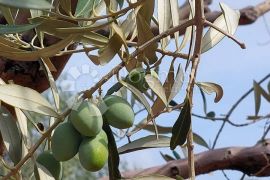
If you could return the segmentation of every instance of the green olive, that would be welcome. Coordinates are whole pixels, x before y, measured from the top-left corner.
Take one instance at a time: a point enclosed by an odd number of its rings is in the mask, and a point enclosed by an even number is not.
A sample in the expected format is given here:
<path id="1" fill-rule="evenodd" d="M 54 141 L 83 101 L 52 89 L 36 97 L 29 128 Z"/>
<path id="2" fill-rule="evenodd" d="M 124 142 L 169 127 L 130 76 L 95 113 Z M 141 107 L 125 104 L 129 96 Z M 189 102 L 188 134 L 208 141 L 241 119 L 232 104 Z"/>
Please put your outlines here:
<path id="1" fill-rule="evenodd" d="M 82 138 L 79 132 L 74 128 L 72 124 L 68 122 L 63 122 L 65 123 L 60 124 L 55 130 L 51 140 L 51 146 L 53 155 L 57 161 L 66 161 L 70 159 L 76 155 L 78 151 L 79 146 L 82 140 Z"/>
<path id="2" fill-rule="evenodd" d="M 128 102 L 124 99 L 118 96 L 112 95 L 108 95 L 110 96 L 107 96 L 103 99 L 106 106 L 106 110 L 103 115 L 104 119 L 112 126 L 119 129 L 124 129 L 128 128 L 132 126 L 134 121 L 134 112 L 132 108 Z"/>
<path id="3" fill-rule="evenodd" d="M 70 114 L 69 118 L 73 125 L 76 129 L 78 131 L 83 135 L 86 136 L 91 137 L 95 136 L 101 131 L 103 123 L 102 115 L 100 111 L 96 105 L 87 101 L 85 101 L 81 103 L 78 108 L 72 110 L 71 114 Z"/>

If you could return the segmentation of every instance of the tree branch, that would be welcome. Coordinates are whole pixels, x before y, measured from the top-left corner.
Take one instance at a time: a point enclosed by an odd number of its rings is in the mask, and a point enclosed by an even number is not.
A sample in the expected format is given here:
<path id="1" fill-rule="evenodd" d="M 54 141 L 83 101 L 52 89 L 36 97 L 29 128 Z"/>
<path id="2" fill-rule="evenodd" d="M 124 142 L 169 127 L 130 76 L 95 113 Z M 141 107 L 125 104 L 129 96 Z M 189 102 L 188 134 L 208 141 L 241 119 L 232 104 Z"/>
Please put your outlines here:
<path id="1" fill-rule="evenodd" d="M 224 148 L 213 150 L 206 151 L 195 155 L 195 161 L 196 175 L 204 174 L 218 170 L 235 170 L 240 171 L 250 176 L 254 176 L 261 177 L 270 176 L 270 139 L 269 139 L 252 147 L 232 147 Z M 171 161 L 164 165 L 154 167 L 138 171 L 123 172 L 123 177 L 129 178 L 133 178 L 137 176 L 156 174 L 164 175 L 169 177 L 176 178 L 176 175 L 179 175 L 184 178 L 188 178 L 189 174 L 188 167 L 188 160 L 187 159 L 183 160 L 177 160 Z M 107 178 L 106 176 L 101 180 L 106 180 Z"/>

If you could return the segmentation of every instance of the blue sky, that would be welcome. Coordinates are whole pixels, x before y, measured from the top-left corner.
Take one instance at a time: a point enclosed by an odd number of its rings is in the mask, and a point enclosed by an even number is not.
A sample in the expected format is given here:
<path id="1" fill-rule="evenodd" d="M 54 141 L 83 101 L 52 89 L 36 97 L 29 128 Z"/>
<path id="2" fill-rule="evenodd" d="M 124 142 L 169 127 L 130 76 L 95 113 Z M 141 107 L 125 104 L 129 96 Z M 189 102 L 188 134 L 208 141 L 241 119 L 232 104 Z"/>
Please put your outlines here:
<path id="1" fill-rule="evenodd" d="M 225 114 L 236 100 L 252 86 L 254 80 L 258 81 L 269 73 L 270 61 L 270 56 L 268 53 L 270 44 L 260 45 L 270 40 L 270 36 L 267 32 L 262 17 L 257 22 L 251 25 L 239 27 L 235 35 L 238 39 L 246 44 L 247 49 L 243 50 L 234 43 L 230 39 L 226 38 L 209 52 L 203 54 L 198 72 L 197 81 L 205 81 L 214 82 L 221 85 L 224 91 L 224 96 L 218 104 L 213 103 L 214 95 L 207 96 L 208 102 L 208 109 L 215 111 L 217 115 Z M 251 146 L 255 144 L 257 140 L 262 134 L 265 120 L 249 127 L 239 128 L 235 128 L 227 125 L 224 130 L 216 147 L 239 146 Z M 78 72 L 83 74 L 85 67 L 90 67 L 94 72 L 91 76 L 87 75 L 78 77 L 81 79 L 72 78 L 76 80 L 75 84 L 82 84 L 90 87 L 97 80 L 108 72 L 114 66 L 120 61 L 116 60 L 102 67 L 95 67 L 84 54 L 77 54 L 72 56 L 71 60 L 66 67 L 64 71 L 69 76 L 74 77 L 74 73 Z M 120 158 L 139 168 L 144 168 L 166 163 L 161 157 L 159 152 L 171 154 L 167 147 L 162 149 L 140 151 L 122 156 Z M 204 138 L 208 142 L 213 142 L 214 137 L 220 125 L 220 122 L 215 122 L 193 118 L 193 130 Z M 232 116 L 232 120 L 237 123 L 246 122 L 246 116 L 250 115 L 254 115 L 254 99 L 253 94 L 242 103 Z M 236 1 L 230 0 L 225 0 L 221 1 L 236 9 L 244 7 L 262 2 L 262 0 L 240 0 Z M 178 116 L 178 112 L 172 113 L 160 116 L 157 120 L 158 123 L 164 125 L 172 125 Z M 198 114 L 203 114 L 201 97 L 198 89 L 195 89 L 194 98 L 194 111 Z M 219 172 L 203 175 L 198 177 L 198 180 L 225 179 L 223 175 Z M 266 111 L 270 106 L 264 99 L 260 113 L 263 114 L 270 113 Z M 243 174 L 235 172 L 228 171 L 228 176 L 232 179 L 238 179 Z M 135 139 L 147 135 L 147 132 L 140 132 L 131 139 Z M 136 122 L 141 121 L 146 114 L 143 113 L 136 117 Z M 171 63 L 165 63 L 162 67 L 161 71 L 166 71 Z M 194 151 L 201 152 L 207 149 L 197 146 Z M 185 90 L 183 89 L 175 99 L 178 102 Z M 212 8 L 218 8 L 218 1 L 214 1 Z M 107 83 L 103 88 L 107 88 L 113 83 Z M 265 16 L 266 20 L 270 23 L 270 16 Z M 265 89 L 267 84 L 264 84 Z M 124 144 L 126 141 L 119 144 Z M 177 149 L 178 153 L 181 150 Z M 184 66 L 183 62 L 179 60 Z"/>

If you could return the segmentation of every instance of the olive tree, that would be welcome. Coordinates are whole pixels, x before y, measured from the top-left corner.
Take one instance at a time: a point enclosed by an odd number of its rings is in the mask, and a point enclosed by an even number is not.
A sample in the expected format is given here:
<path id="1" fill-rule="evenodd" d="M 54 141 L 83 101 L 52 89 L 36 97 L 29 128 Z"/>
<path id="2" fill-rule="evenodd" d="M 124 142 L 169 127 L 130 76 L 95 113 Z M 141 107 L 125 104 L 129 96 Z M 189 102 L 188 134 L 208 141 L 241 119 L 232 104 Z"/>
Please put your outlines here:
<path id="1" fill-rule="evenodd" d="M 218 103 L 223 96 L 222 86 L 214 82 L 198 82 L 196 78 L 200 65 L 201 55 L 208 51 L 214 51 L 213 47 L 226 37 L 239 46 L 239 51 L 246 48 L 244 43 L 237 39 L 234 35 L 239 25 L 251 24 L 270 10 L 270 2 L 267 0 L 255 6 L 249 6 L 238 11 L 224 3 L 220 3 L 220 11 L 210 11 L 211 0 L 191 0 L 183 2 L 176 0 L 81 0 L 77 1 L 65 0 L 23 0 L 19 1 L 1 0 L 0 4 L 1 16 L 0 40 L 1 84 L 0 89 L 1 111 L 0 127 L 1 135 L 1 150 L 3 170 L 2 179 L 27 179 L 34 176 L 38 179 L 61 179 L 63 166 L 68 159 L 79 160 L 75 166 L 81 166 L 90 171 L 99 171 L 108 161 L 108 179 L 134 178 L 143 179 L 154 179 L 189 178 L 194 179 L 198 175 L 218 170 L 231 169 L 240 171 L 248 175 L 261 176 L 270 176 L 269 156 L 270 152 L 268 134 L 270 127 L 267 123 L 263 135 L 253 147 L 235 147 L 214 149 L 225 124 L 242 127 L 267 119 L 270 115 L 259 115 L 262 96 L 270 102 L 270 94 L 260 85 L 268 79 L 268 75 L 258 82 L 241 97 L 224 116 L 219 117 L 213 112 L 208 112 L 206 106 L 207 94 L 215 93 L 214 103 Z M 59 96 L 60 88 L 56 86 L 56 82 L 69 59 L 74 53 L 84 53 L 91 66 L 105 66 L 112 61 L 120 62 L 91 87 L 74 95 L 73 99 Z M 120 155 L 143 149 L 165 147 L 173 150 L 177 147 L 187 150 L 187 158 L 179 160 L 177 152 L 173 151 L 175 158 L 167 154 L 161 154 L 168 164 L 138 171 L 119 172 Z M 195 116 L 204 119 L 222 121 L 222 125 L 211 147 L 199 134 L 193 133 L 192 120 Z M 230 120 L 231 115 L 243 100 L 252 93 L 255 95 L 255 115 L 247 117 L 253 121 L 243 124 L 237 124 Z M 155 122 L 160 115 L 173 112 L 180 112 L 172 127 L 165 127 Z M 194 100 L 194 87 L 199 88 L 204 104 L 203 108 L 205 115 L 194 114 L 193 107 L 198 105 Z M 208 151 L 195 155 L 193 147 L 198 144 L 207 147 Z M 151 135 L 132 140 L 133 136 L 142 130 L 151 131 Z M 170 67 L 165 71 L 166 77 L 163 82 L 159 76 L 162 65 L 170 63 Z M 143 111 L 147 114 L 142 121 L 134 124 L 134 117 Z M 50 103 L 41 93 L 49 88 L 53 99 Z M 128 139 L 128 143 L 118 148 L 116 140 Z M 32 166 L 31 171 L 24 175 L 23 167 Z M 38 114 L 41 120 L 37 122 L 32 118 Z M 104 88 L 104 84 L 111 84 L 109 89 Z M 140 104 L 143 108 L 135 108 L 135 104 Z M 128 72 L 123 78 L 120 72 Z M 183 99 L 176 99 L 180 93 Z"/>

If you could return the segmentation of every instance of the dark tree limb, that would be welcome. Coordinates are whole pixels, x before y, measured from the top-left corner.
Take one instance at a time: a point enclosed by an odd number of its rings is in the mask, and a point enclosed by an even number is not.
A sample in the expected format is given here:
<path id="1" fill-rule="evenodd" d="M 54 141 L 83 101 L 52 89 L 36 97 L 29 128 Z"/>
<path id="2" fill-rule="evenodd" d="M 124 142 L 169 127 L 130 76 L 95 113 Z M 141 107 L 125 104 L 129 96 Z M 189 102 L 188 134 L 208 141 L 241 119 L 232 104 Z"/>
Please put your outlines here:
<path id="1" fill-rule="evenodd" d="M 232 147 L 224 148 L 213 150 L 206 151 L 195 155 L 195 161 L 196 175 L 204 174 L 212 172 L 218 170 L 236 170 L 244 173 L 250 176 L 254 176 L 261 177 L 270 176 L 270 138 L 252 147 Z M 188 160 L 187 159 L 183 160 L 177 160 L 171 161 L 164 165 L 154 167 L 138 171 L 131 171 L 122 173 L 123 177 L 132 178 L 138 176 L 156 174 L 164 175 L 169 177 L 176 178 L 176 175 L 180 175 L 184 178 L 188 178 Z M 105 180 L 107 177 L 102 179 Z"/>

